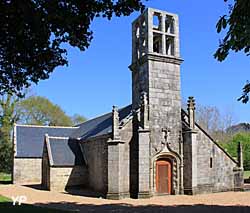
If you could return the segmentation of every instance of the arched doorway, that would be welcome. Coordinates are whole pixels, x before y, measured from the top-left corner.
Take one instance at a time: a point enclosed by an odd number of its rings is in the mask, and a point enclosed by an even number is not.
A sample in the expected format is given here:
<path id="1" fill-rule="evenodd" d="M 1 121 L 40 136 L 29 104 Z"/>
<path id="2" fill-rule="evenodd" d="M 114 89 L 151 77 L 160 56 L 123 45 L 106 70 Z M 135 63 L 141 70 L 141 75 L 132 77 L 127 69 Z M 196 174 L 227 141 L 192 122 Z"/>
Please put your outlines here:
<path id="1" fill-rule="evenodd" d="M 172 190 L 172 166 L 171 162 L 166 159 L 160 159 L 156 161 L 156 189 L 157 193 L 164 194 L 171 194 Z"/>

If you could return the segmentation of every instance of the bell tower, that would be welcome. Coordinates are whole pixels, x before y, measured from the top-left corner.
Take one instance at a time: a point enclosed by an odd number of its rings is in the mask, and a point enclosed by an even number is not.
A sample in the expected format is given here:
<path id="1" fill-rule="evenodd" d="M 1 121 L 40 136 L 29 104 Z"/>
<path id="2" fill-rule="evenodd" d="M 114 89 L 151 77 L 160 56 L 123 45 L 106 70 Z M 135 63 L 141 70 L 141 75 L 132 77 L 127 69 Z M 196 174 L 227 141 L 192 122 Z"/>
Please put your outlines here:
<path id="1" fill-rule="evenodd" d="M 181 129 L 181 105 L 180 82 L 180 64 L 184 61 L 180 58 L 179 37 L 179 23 L 177 15 L 154 9 L 148 8 L 145 12 L 138 17 L 132 24 L 132 63 L 130 67 L 132 74 L 132 103 L 133 109 L 138 109 L 140 105 L 140 97 L 143 92 L 147 94 L 149 109 L 149 116 L 150 140 L 152 149 L 151 151 L 151 155 L 161 150 L 162 134 L 162 130 L 166 128 L 170 130 L 169 139 L 168 139 L 172 149 L 178 153 L 180 153 L 178 142 Z"/>

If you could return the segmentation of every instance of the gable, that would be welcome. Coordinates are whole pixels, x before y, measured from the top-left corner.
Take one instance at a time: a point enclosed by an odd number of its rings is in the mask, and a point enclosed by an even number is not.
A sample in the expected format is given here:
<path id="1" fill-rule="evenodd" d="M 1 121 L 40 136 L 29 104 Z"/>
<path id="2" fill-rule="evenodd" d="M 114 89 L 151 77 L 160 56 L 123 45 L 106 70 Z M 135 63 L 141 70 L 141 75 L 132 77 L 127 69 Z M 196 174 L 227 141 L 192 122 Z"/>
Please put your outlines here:
<path id="1" fill-rule="evenodd" d="M 219 149 L 231 160 L 235 163 L 237 164 L 237 161 L 228 153 L 209 135 L 198 123 L 195 123 L 195 126 L 200 132 L 202 134 L 206 137 L 207 137 L 210 142 L 212 143 Z M 188 119 L 188 115 L 185 111 L 185 110 L 182 109 L 182 127 L 184 131 L 189 130 Z"/>
<path id="2" fill-rule="evenodd" d="M 79 142 L 78 140 L 60 137 L 54 137 L 46 136 L 46 140 L 47 150 L 48 150 L 51 164 L 50 166 L 81 166 L 85 165 L 83 154 L 81 151 L 80 147 Z"/>

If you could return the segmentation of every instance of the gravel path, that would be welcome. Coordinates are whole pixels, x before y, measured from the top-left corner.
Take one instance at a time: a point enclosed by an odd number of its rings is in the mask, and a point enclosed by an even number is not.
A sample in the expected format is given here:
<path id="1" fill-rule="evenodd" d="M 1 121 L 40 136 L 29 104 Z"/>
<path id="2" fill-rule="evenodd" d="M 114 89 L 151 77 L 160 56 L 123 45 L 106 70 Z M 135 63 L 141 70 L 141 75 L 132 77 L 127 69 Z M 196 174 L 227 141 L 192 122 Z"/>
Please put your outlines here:
<path id="1" fill-rule="evenodd" d="M 187 213 L 191 212 L 193 213 L 200 212 L 204 213 L 209 212 L 218 213 L 224 212 L 241 213 L 250 213 L 250 192 L 229 192 L 191 196 L 184 195 L 166 196 L 152 197 L 154 198 L 135 200 L 137 199 L 110 200 L 72 195 L 64 193 L 50 192 L 29 187 L 12 185 L 0 185 L 0 194 L 4 196 L 9 197 L 21 195 L 25 195 L 27 199 L 26 203 L 50 207 L 60 208 L 70 210 L 84 212 L 150 212 Z"/>

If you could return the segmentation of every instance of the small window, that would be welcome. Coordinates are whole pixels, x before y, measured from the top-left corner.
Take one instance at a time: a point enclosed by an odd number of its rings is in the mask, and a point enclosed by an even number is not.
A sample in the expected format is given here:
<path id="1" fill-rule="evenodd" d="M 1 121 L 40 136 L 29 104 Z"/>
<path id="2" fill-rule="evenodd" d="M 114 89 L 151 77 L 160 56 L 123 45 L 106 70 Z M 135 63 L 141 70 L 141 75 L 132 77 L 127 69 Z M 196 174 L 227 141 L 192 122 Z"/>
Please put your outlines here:
<path id="1" fill-rule="evenodd" d="M 156 12 L 153 16 L 153 29 L 156 30 L 161 30 L 161 15 L 157 13 Z"/>
<path id="2" fill-rule="evenodd" d="M 166 36 L 166 54 L 169 55 L 174 56 L 175 55 L 174 48 L 175 48 L 174 45 L 174 37 L 168 36 Z"/>
<path id="3" fill-rule="evenodd" d="M 166 21 L 165 24 L 165 29 L 166 27 L 165 31 L 168 33 L 174 34 L 174 18 L 172 16 L 168 16 L 167 14 L 165 21 Z"/>
<path id="4" fill-rule="evenodd" d="M 153 33 L 153 52 L 158 53 L 162 53 L 162 35 L 157 33 Z"/>
<path id="5" fill-rule="evenodd" d="M 213 159 L 214 158 L 210 157 L 210 168 L 213 168 Z"/>

